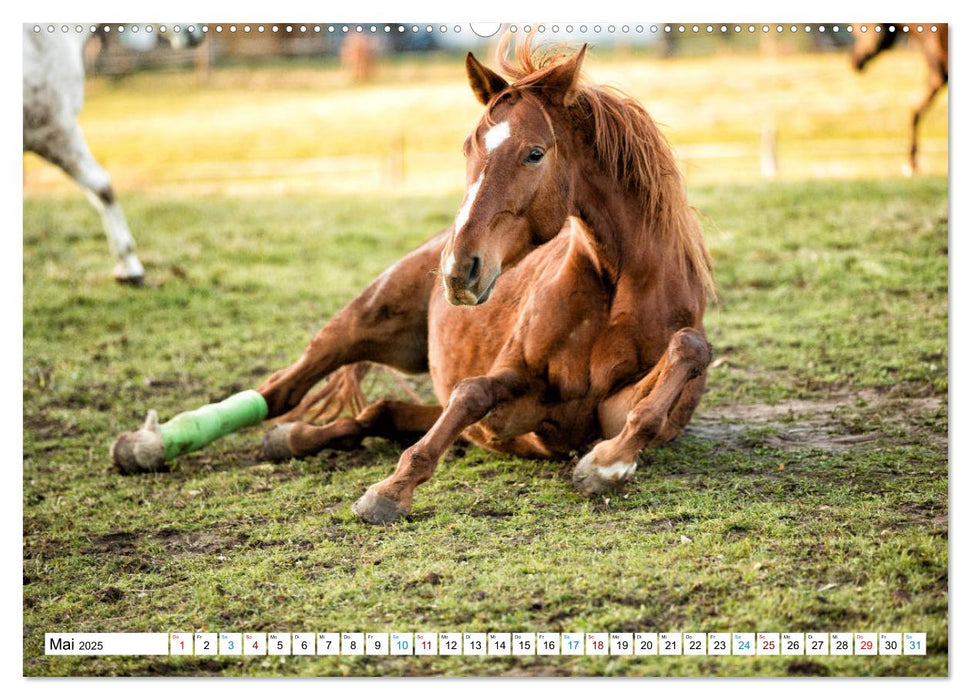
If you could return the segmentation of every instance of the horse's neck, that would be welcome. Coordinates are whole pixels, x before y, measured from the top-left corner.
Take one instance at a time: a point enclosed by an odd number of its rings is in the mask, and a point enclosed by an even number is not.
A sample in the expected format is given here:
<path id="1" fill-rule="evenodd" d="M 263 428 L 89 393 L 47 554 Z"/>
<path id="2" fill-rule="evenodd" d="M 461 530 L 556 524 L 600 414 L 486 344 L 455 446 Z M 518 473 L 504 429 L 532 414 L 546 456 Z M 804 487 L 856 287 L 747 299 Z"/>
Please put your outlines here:
<path id="1" fill-rule="evenodd" d="M 707 291 L 702 278 L 686 274 L 684 239 L 676 229 L 684 223 L 678 219 L 664 220 L 645 213 L 645 203 L 618 189 L 615 182 L 613 191 L 588 190 L 585 197 L 577 197 L 578 218 L 585 224 L 580 230 L 590 241 L 586 250 L 599 257 L 600 267 L 611 272 L 609 276 L 617 299 L 624 300 L 625 313 L 643 313 L 655 319 L 672 314 L 668 322 L 691 326 L 700 321 L 705 308 Z"/>
<path id="2" fill-rule="evenodd" d="M 573 213 L 586 225 L 586 235 L 591 238 L 592 248 L 601 256 L 604 267 L 623 273 L 624 269 L 635 269 L 641 273 L 654 267 L 662 253 L 660 237 L 646 235 L 645 230 L 651 223 L 644 213 L 643 205 L 607 177 L 586 177 L 581 185 L 577 187 Z"/>

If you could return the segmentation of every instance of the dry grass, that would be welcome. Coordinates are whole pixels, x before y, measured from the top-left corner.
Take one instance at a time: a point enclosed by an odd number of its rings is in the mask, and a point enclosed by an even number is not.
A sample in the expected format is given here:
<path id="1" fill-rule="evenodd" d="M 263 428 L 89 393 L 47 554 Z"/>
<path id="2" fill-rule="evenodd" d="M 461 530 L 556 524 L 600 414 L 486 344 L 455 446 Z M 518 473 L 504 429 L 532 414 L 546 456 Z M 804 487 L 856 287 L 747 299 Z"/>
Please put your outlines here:
<path id="1" fill-rule="evenodd" d="M 110 171 L 120 192 L 140 190 L 186 194 L 198 193 L 257 194 L 308 191 L 349 193 L 383 191 L 429 194 L 460 188 L 465 171 L 460 145 L 480 111 L 468 88 L 459 58 L 448 57 L 436 62 L 387 64 L 371 84 L 351 87 L 339 69 L 326 65 L 289 70 L 284 67 L 218 69 L 206 85 L 193 74 L 139 74 L 118 82 L 90 79 L 82 124 L 94 152 Z M 735 55 L 671 59 L 600 56 L 595 49 L 585 65 L 590 79 L 619 85 L 643 102 L 672 143 L 691 184 L 760 181 L 763 132 L 774 129 L 778 139 L 779 178 L 786 180 L 844 177 L 891 177 L 899 175 L 907 146 L 908 110 L 923 86 L 925 69 L 920 55 L 902 48 L 879 57 L 862 76 L 851 71 L 846 54 Z M 927 174 L 947 175 L 947 92 L 934 104 L 923 127 L 922 167 Z M 24 164 L 27 192 L 61 190 L 71 186 L 60 173 L 30 156 Z"/>

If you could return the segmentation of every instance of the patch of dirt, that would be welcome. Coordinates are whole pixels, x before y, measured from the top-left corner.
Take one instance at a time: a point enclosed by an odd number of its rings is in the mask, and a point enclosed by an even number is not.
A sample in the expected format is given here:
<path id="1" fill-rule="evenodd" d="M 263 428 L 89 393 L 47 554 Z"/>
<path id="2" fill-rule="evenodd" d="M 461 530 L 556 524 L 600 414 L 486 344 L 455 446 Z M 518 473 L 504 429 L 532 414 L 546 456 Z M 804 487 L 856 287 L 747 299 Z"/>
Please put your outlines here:
<path id="1" fill-rule="evenodd" d="M 202 531 L 200 532 L 180 532 L 165 534 L 156 538 L 172 556 L 189 556 L 203 554 L 216 554 L 230 550 L 247 542 L 249 538 L 242 534 L 231 534 L 224 536 L 218 532 Z"/>
<path id="2" fill-rule="evenodd" d="M 138 546 L 143 540 L 153 541 L 162 545 L 170 555 L 177 557 L 205 554 L 216 554 L 233 549 L 250 541 L 247 535 L 239 533 L 224 533 L 217 529 L 210 531 L 186 532 L 168 528 L 163 528 L 152 535 L 141 535 L 125 531 L 119 531 L 91 537 L 91 545 L 80 551 L 85 554 L 111 554 L 117 556 L 130 557 L 133 562 Z M 297 543 L 298 549 L 306 549 L 310 543 Z M 268 546 L 275 543 L 267 543 L 255 542 L 252 546 Z"/>
<path id="3" fill-rule="evenodd" d="M 31 434 L 36 441 L 59 440 L 68 437 L 75 437 L 83 433 L 78 427 L 49 417 L 43 413 L 25 413 L 23 419 L 23 432 Z"/>
<path id="4" fill-rule="evenodd" d="M 854 409 L 858 411 L 861 406 L 868 409 L 891 407 L 909 416 L 921 415 L 933 412 L 942 407 L 946 401 L 945 396 L 903 397 L 895 396 L 893 391 L 887 392 L 880 392 L 873 390 L 861 390 L 861 391 L 836 394 L 825 399 L 807 400 L 792 400 L 777 404 L 732 404 L 716 407 L 700 412 L 703 416 L 725 420 L 739 420 L 766 421 L 782 419 L 792 419 L 803 416 L 831 415 L 838 410 Z"/>
<path id="5" fill-rule="evenodd" d="M 915 528 L 923 528 L 930 534 L 947 538 L 949 529 L 949 520 L 946 502 L 927 501 L 922 503 L 902 503 L 897 505 L 895 516 L 891 519 L 881 520 L 879 524 L 882 529 L 889 531 L 896 531 Z"/>
<path id="6" fill-rule="evenodd" d="M 488 507 L 476 507 L 469 512 L 470 515 L 477 517 L 508 518 L 514 515 L 513 511 L 496 509 Z"/>
<path id="7" fill-rule="evenodd" d="M 758 444 L 783 449 L 817 448 L 833 451 L 840 451 L 888 437 L 880 431 L 855 432 L 847 426 L 847 420 L 863 415 L 875 417 L 886 424 L 908 428 L 946 406 L 946 396 L 900 397 L 891 392 L 863 390 L 816 400 L 795 400 L 774 404 L 730 404 L 701 409 L 689 424 L 684 434 L 716 441 L 751 445 L 750 431 L 768 429 L 775 432 L 758 438 Z M 921 438 L 946 444 L 946 438 L 923 430 Z"/>
<path id="8" fill-rule="evenodd" d="M 670 532 L 679 528 L 682 523 L 692 520 L 694 518 L 689 514 L 683 514 L 673 517 L 665 517 L 654 519 L 644 525 L 641 531 L 647 533 L 652 533 Z"/>
<path id="9" fill-rule="evenodd" d="M 85 554 L 102 554 L 129 555 L 134 552 L 138 536 L 132 533 L 125 531 L 118 531 L 99 536 L 95 536 L 91 538 L 91 547 L 80 550 Z"/>
<path id="10" fill-rule="evenodd" d="M 730 524 L 721 533 L 724 540 L 728 542 L 743 540 L 751 536 L 754 529 L 746 525 L 734 524 Z"/>
<path id="11" fill-rule="evenodd" d="M 114 603 L 124 598 L 124 592 L 118 588 L 113 586 L 109 586 L 99 590 L 94 593 L 94 598 L 100 602 L 109 603 Z"/>
<path id="12" fill-rule="evenodd" d="M 443 580 L 442 574 L 432 571 L 421 577 L 413 579 L 404 583 L 404 588 L 408 589 L 423 588 L 426 584 L 429 586 L 437 586 L 441 584 Z"/>
<path id="13" fill-rule="evenodd" d="M 808 660 L 798 659 L 790 662 L 786 667 L 786 671 L 788 675 L 812 676 L 826 676 L 830 675 L 829 669 L 825 666 L 812 660 Z"/>
<path id="14" fill-rule="evenodd" d="M 272 539 L 270 540 L 258 540 L 250 542 L 250 546 L 261 549 L 265 549 L 279 547 L 288 547 L 303 551 L 314 549 L 314 544 L 307 540 L 290 540 Z"/>

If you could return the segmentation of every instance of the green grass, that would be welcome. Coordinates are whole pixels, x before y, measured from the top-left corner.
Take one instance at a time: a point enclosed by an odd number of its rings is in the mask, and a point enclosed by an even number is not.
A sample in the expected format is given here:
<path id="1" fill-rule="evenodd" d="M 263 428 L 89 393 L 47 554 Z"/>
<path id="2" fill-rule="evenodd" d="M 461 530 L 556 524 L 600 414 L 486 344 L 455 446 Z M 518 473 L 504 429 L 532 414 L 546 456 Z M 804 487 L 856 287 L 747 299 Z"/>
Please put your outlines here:
<path id="1" fill-rule="evenodd" d="M 919 179 L 912 182 L 837 182 L 806 188 L 803 184 L 751 187 L 743 192 L 729 188 L 701 190 L 693 201 L 710 223 L 707 239 L 714 258 L 722 303 L 709 314 L 717 350 L 730 356 L 732 369 L 710 392 L 719 399 L 794 398 L 841 386 L 891 389 L 911 395 L 947 392 L 947 183 L 938 179 Z"/>
<path id="2" fill-rule="evenodd" d="M 168 473 L 123 478 L 107 471 L 107 447 L 153 407 L 165 417 L 258 384 L 271 371 L 295 359 L 314 330 L 378 272 L 449 221 L 462 196 L 459 190 L 434 197 L 315 196 L 207 197 L 130 193 L 123 200 L 153 287 L 135 291 L 114 285 L 100 223 L 81 195 L 27 196 L 24 203 L 24 673 L 28 675 L 330 675 L 475 674 L 591 675 L 944 675 L 948 672 L 947 341 L 947 182 L 939 177 L 896 180 L 699 188 L 689 193 L 706 220 L 722 301 L 707 314 L 707 330 L 721 364 L 711 374 L 702 416 L 747 405 L 826 400 L 853 392 L 861 397 L 816 423 L 797 412 L 781 422 L 719 422 L 723 440 L 697 431 L 649 454 L 626 493 L 591 502 L 576 495 L 568 480 L 570 465 L 500 458 L 475 448 L 454 450 L 417 496 L 412 517 L 390 528 L 370 527 L 351 516 L 350 503 L 393 468 L 400 448 L 374 439 L 359 453 L 326 452 L 315 458 L 273 466 L 258 459 L 259 431 L 245 431 L 178 461 Z M 357 658 L 217 659 L 44 657 L 42 633 L 54 631 L 925 631 L 928 657 L 676 658 Z M 782 449 L 777 438 L 790 427 L 807 427 L 870 438 L 838 449 L 798 443 Z"/>

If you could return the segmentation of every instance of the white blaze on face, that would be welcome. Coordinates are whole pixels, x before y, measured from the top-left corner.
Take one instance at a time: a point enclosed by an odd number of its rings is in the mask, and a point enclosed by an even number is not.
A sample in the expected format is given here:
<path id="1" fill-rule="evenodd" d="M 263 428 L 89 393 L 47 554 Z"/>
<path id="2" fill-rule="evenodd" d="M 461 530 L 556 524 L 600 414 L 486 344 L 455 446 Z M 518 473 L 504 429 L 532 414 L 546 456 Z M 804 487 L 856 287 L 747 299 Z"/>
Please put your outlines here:
<path id="1" fill-rule="evenodd" d="M 456 217 L 454 226 L 455 234 L 458 235 L 467 222 L 475 199 L 482 182 L 483 176 L 481 172 L 478 178 L 469 188 L 464 201 Z"/>
<path id="2" fill-rule="evenodd" d="M 491 152 L 500 146 L 503 142 L 509 138 L 510 134 L 509 123 L 505 121 L 493 126 L 485 135 L 484 140 L 487 153 Z"/>

